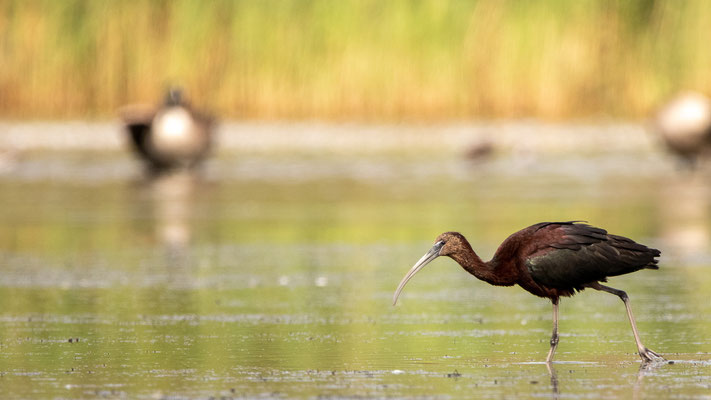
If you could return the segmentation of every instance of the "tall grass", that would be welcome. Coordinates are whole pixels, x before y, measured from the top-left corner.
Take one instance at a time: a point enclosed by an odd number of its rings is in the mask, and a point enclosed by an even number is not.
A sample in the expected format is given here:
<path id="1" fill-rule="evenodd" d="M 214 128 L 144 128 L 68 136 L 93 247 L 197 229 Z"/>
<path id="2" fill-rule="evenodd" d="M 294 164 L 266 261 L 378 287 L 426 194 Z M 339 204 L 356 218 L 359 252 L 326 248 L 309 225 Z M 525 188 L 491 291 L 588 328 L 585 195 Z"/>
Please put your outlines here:
<path id="1" fill-rule="evenodd" d="M 255 118 L 418 119 L 517 117 L 641 117 L 674 91 L 689 88 L 711 93 L 711 2 L 700 0 L 679 1 L 555 0 L 542 2 L 510 0 L 310 0 L 173 0 L 5 0 L 0 3 L 0 117 L 108 117 L 123 103 L 157 100 L 168 83 L 180 83 L 196 103 L 212 108 L 222 116 Z"/>

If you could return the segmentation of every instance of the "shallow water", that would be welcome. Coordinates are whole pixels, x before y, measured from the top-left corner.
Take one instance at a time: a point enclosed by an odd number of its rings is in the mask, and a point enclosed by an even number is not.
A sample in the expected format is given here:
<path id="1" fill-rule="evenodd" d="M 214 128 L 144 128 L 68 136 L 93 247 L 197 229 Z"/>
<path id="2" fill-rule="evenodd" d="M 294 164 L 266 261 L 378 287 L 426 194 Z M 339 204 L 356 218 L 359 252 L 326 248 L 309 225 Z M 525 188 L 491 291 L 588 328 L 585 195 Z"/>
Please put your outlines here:
<path id="1" fill-rule="evenodd" d="M 657 154 L 598 154 L 545 157 L 502 155 L 480 162 L 433 154 L 222 154 L 207 165 L 202 178 L 177 175 L 153 181 L 143 179 L 133 159 L 122 153 L 30 152 L 0 174 L 0 264 L 0 393 L 7 398 L 462 398 L 711 398 L 711 304 L 706 297 L 711 287 L 709 239 L 711 192 L 706 175 L 677 172 L 669 159 Z M 449 259 L 436 260 L 409 283 L 396 307 L 389 304 L 398 281 L 443 230 L 461 230 L 486 260 L 508 234 L 538 221 L 581 219 L 662 249 L 661 269 L 610 279 L 610 285 L 628 291 L 644 343 L 676 363 L 641 369 L 622 303 L 611 295 L 588 291 L 561 302 L 561 341 L 552 371 L 544 363 L 551 327 L 551 304 L 516 288 L 492 287 L 471 277 Z"/>

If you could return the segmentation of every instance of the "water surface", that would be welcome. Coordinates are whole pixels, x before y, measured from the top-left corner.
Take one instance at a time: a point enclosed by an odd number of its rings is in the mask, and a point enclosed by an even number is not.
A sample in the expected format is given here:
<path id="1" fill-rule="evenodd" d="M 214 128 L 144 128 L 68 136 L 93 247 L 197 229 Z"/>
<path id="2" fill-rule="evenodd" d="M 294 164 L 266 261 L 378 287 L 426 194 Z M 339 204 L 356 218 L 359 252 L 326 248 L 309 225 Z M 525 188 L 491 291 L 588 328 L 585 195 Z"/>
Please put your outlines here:
<path id="1" fill-rule="evenodd" d="M 711 303 L 709 187 L 705 175 L 678 172 L 669 158 L 657 153 L 605 153 L 548 157 L 510 153 L 473 163 L 452 154 L 394 152 L 365 154 L 226 152 L 208 163 L 201 178 L 179 175 L 151 181 L 144 179 L 133 159 L 122 152 L 42 152 L 27 152 L 0 175 L 0 265 L 0 393 L 13 398 L 463 398 L 710 398 L 711 389 Z M 588 291 L 561 302 L 560 347 L 552 371 L 541 363 L 547 353 L 551 324 L 551 304 L 516 288 L 492 287 L 469 276 L 450 259 L 436 260 L 409 283 L 397 307 L 391 307 L 391 296 L 399 280 L 442 231 L 457 230 L 465 234 L 483 258 L 488 259 L 505 236 L 537 221 L 582 219 L 663 250 L 660 269 L 610 279 L 610 285 L 628 291 L 644 343 L 676 363 L 647 369 L 641 367 L 622 303 L 612 295 Z"/>

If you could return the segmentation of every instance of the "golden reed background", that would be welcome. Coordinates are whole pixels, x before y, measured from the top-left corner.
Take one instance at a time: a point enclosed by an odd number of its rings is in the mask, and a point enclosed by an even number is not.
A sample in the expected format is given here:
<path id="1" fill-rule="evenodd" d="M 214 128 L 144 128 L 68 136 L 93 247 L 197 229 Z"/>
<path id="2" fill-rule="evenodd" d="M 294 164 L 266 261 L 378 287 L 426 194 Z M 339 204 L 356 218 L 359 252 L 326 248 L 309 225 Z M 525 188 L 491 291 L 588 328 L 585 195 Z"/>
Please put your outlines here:
<path id="1" fill-rule="evenodd" d="M 693 89 L 711 93 L 711 1 L 640 1 L 580 0 L 573 1 L 345 0 L 158 1 L 150 0 L 5 0 L 0 3 L 0 118 L 102 118 L 114 116 L 118 106 L 132 102 L 156 102 L 168 83 L 182 84 L 193 101 L 225 117 L 279 119 L 288 118 L 414 120 L 539 117 L 544 118 L 643 117 L 677 89 Z"/>

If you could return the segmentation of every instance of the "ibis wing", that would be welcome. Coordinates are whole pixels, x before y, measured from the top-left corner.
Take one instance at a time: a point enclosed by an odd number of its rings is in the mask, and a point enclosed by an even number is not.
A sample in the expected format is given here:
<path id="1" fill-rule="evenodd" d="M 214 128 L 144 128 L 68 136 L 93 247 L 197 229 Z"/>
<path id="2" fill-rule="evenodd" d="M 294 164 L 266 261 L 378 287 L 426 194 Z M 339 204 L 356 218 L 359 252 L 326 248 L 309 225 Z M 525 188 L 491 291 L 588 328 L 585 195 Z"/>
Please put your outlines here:
<path id="1" fill-rule="evenodd" d="M 583 284 L 600 281 L 605 281 L 607 277 L 620 275 L 633 272 L 643 268 L 657 268 L 655 257 L 659 256 L 660 252 L 637 243 L 628 238 L 608 234 L 605 230 L 582 224 L 549 226 L 541 235 L 541 243 L 545 243 L 526 259 L 526 265 L 534 281 L 541 285 L 553 288 L 580 288 Z"/>

